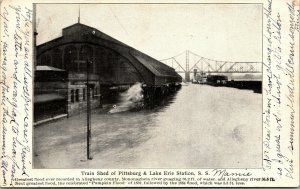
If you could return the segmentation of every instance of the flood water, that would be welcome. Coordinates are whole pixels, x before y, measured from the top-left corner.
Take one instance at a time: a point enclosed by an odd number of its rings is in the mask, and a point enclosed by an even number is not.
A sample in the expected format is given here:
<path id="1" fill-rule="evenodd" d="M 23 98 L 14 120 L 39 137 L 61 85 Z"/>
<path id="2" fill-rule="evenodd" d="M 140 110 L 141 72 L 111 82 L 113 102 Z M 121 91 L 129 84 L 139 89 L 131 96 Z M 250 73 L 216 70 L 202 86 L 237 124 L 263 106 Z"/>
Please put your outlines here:
<path id="1" fill-rule="evenodd" d="M 259 168 L 262 164 L 262 95 L 249 90 L 242 90 L 224 87 L 215 87 L 204 85 L 189 84 L 183 87 L 174 95 L 153 109 L 148 109 L 135 112 L 129 111 L 111 114 L 100 111 L 94 111 L 92 115 L 92 139 L 91 152 L 93 159 L 85 162 L 86 156 L 86 113 L 55 122 L 39 126 L 34 129 L 34 168 L 212 168 L 216 167 L 231 168 Z"/>

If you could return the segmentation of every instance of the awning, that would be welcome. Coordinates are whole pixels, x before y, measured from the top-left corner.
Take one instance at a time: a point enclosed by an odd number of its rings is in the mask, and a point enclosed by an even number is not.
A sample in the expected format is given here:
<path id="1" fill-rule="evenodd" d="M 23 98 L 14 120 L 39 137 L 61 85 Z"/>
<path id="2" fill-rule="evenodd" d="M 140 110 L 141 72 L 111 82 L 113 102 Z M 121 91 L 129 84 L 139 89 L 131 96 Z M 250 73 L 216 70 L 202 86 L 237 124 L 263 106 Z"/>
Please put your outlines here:
<path id="1" fill-rule="evenodd" d="M 65 71 L 65 70 L 57 68 L 51 66 L 43 65 L 38 65 L 40 66 L 36 66 L 36 71 Z"/>
<path id="2" fill-rule="evenodd" d="M 35 95 L 34 98 L 34 103 L 42 103 L 54 101 L 59 100 L 66 100 L 66 97 L 60 95 L 54 94 L 38 94 L 40 95 Z"/>

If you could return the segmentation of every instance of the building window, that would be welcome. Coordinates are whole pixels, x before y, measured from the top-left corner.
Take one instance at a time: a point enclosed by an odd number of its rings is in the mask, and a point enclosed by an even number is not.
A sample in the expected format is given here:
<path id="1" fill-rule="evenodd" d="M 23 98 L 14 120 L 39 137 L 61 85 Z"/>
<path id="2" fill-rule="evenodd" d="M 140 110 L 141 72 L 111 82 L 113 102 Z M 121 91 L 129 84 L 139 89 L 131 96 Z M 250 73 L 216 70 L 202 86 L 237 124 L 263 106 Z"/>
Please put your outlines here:
<path id="1" fill-rule="evenodd" d="M 71 102 L 74 103 L 74 90 L 71 90 Z"/>
<path id="2" fill-rule="evenodd" d="M 77 50 L 75 46 L 74 45 L 70 45 L 66 47 L 64 51 L 64 65 L 66 70 L 71 71 L 76 71 L 78 70 L 77 63 L 76 65 L 75 60 L 77 60 Z"/>
<path id="3" fill-rule="evenodd" d="M 98 88 L 96 86 L 94 89 L 93 98 L 96 98 L 98 94 Z"/>
<path id="4" fill-rule="evenodd" d="M 105 49 L 101 47 L 97 47 L 99 48 L 96 48 L 95 55 L 95 60 L 96 72 L 101 72 L 99 71 L 103 72 L 103 68 L 105 67 L 107 63 L 106 58 Z"/>
<path id="5" fill-rule="evenodd" d="M 64 68 L 62 66 L 62 54 L 61 50 L 57 48 L 57 50 L 56 48 L 53 52 L 53 67 L 60 68 L 60 69 Z"/>
<path id="6" fill-rule="evenodd" d="M 52 66 L 51 63 L 51 56 L 48 54 L 44 54 L 41 56 L 41 60 L 40 65 L 45 65 Z"/>
<path id="7" fill-rule="evenodd" d="M 79 57 L 80 55 L 79 59 L 82 60 L 92 60 L 93 58 L 93 48 L 91 46 L 85 45 L 81 47 Z"/>
<path id="8" fill-rule="evenodd" d="M 75 92 L 75 98 L 76 102 L 79 102 L 79 89 L 76 89 Z"/>
<path id="9" fill-rule="evenodd" d="M 86 61 L 89 61 L 90 62 L 89 67 L 90 65 L 90 69 L 89 71 L 93 73 L 93 64 L 94 60 L 93 55 L 94 51 L 93 53 L 93 48 L 91 46 L 85 45 L 81 47 L 79 55 L 79 60 L 83 61 L 84 62 L 80 63 L 78 67 L 79 67 L 79 72 L 86 72 L 86 70 L 87 66 Z"/>
<path id="10" fill-rule="evenodd" d="M 115 60 L 113 53 L 110 52 L 107 57 L 107 62 L 112 65 L 114 64 Z"/>
<path id="11" fill-rule="evenodd" d="M 83 89 L 83 101 L 87 100 L 86 99 L 86 91 L 84 87 Z"/>
<path id="12" fill-rule="evenodd" d="M 41 65 L 41 58 L 37 57 L 37 65 Z"/>
<path id="13" fill-rule="evenodd" d="M 90 97 L 91 99 L 94 98 L 94 88 L 90 88 Z"/>

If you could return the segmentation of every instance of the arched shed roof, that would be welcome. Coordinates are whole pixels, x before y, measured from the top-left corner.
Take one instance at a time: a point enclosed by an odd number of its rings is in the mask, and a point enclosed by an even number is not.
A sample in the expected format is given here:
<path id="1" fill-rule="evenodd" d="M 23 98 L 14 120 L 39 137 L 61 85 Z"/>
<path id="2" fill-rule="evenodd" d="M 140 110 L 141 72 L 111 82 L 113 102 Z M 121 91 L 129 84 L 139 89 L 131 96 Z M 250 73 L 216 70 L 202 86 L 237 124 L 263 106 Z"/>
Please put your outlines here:
<path id="1" fill-rule="evenodd" d="M 101 45 L 105 44 L 104 45 L 113 49 L 125 57 L 131 56 L 147 69 L 156 76 L 161 77 L 169 77 L 181 79 L 181 76 L 172 68 L 149 56 L 132 47 L 129 46 L 98 30 L 94 28 L 80 23 L 77 23 L 62 29 L 62 37 L 57 38 L 37 46 L 37 55 L 38 55 L 51 48 L 67 43 L 85 42 L 97 44 L 101 41 Z"/>

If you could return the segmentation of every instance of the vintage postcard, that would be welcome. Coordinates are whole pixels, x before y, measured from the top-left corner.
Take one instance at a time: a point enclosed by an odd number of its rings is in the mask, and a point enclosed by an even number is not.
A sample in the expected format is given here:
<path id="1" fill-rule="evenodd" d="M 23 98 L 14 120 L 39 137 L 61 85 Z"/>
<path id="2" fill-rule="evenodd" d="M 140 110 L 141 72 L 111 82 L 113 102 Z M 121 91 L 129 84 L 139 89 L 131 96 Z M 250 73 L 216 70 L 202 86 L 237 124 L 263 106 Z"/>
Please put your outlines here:
<path id="1" fill-rule="evenodd" d="M 223 187 L 299 187 L 299 36 L 300 2 L 296 0 L 241 0 L 139 1 L 83 1 L 32 1 L 2 0 L 1 5 L 1 49 L 1 138 L 1 186 L 6 187 Z"/>

